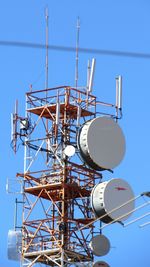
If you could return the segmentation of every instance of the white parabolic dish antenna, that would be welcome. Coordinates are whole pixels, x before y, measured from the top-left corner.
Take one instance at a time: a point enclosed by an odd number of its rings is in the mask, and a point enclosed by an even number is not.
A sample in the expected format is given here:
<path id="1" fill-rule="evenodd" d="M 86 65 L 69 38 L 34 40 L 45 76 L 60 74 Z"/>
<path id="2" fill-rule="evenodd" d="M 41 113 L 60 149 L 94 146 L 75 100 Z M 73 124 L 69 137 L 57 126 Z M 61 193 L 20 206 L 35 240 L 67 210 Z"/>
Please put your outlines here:
<path id="1" fill-rule="evenodd" d="M 91 202 L 93 210 L 97 217 L 105 216 L 101 219 L 102 222 L 107 223 L 114 221 L 114 220 L 119 221 L 123 221 L 127 219 L 131 215 L 133 210 L 134 210 L 134 195 L 132 190 L 129 184 L 125 181 L 121 179 L 112 179 L 112 180 L 104 182 L 101 183 L 96 185 L 93 189 L 91 195 Z"/>
<path id="2" fill-rule="evenodd" d="M 108 254 L 108 253 L 110 249 L 110 243 L 108 239 L 108 238 L 103 235 L 97 235 L 93 237 L 90 243 L 90 246 L 92 250 L 94 255 L 99 256 L 103 256 L 107 254 Z"/>
<path id="3" fill-rule="evenodd" d="M 75 153 L 75 147 L 71 145 L 67 145 L 64 151 L 65 155 L 69 157 L 73 156 Z"/>
<path id="4" fill-rule="evenodd" d="M 125 153 L 125 140 L 124 135 L 121 129 L 117 123 L 112 119 L 108 117 L 99 117 L 86 122 L 81 128 L 79 135 L 78 144 L 80 151 L 80 153 L 84 161 L 91 167 L 98 170 L 103 169 L 112 169 L 118 165 L 119 165 L 123 158 Z"/>
<path id="5" fill-rule="evenodd" d="M 106 262 L 102 261 L 98 261 L 94 263 L 93 266 L 94 267 L 110 267 Z"/>

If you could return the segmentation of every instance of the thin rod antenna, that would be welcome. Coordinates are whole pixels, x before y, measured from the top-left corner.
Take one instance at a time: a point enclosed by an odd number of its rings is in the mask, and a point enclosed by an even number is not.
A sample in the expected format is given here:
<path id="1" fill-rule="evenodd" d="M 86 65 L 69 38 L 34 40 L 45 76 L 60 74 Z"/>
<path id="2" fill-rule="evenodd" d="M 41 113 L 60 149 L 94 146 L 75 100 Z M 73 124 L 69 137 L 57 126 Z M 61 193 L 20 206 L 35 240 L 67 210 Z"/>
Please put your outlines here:
<path id="1" fill-rule="evenodd" d="M 129 215 L 134 212 L 150 204 L 150 200 L 149 202 L 147 202 L 141 205 L 127 213 L 126 213 L 112 221 L 107 224 L 106 224 L 102 226 L 101 226 L 100 230 L 101 230 L 106 227 L 116 222 L 118 222 L 123 218 L 128 215 Z M 91 222 L 77 230 L 76 232 L 80 230 L 82 230 L 88 226 L 99 220 L 100 220 L 106 216 L 106 215 L 107 214 L 103 215 L 102 216 L 97 218 L 92 222 Z M 112 211 L 116 210 L 130 202 L 134 200 L 132 199 L 130 200 L 117 208 L 116 208 L 108 213 L 108 214 L 112 213 Z M 142 195 L 138 196 L 134 199 L 140 198 L 139 197 Z"/>
<path id="2" fill-rule="evenodd" d="M 78 68 L 79 54 L 79 40 L 80 26 L 80 19 L 78 16 L 77 23 L 77 27 L 76 42 L 76 61 L 75 76 L 75 86 L 77 89 L 78 83 Z"/>
<path id="3" fill-rule="evenodd" d="M 145 217 L 150 215 L 150 212 L 147 213 L 129 222 L 125 224 L 124 223 L 124 227 L 125 227 L 131 224 L 144 218 Z"/>
<path id="4" fill-rule="evenodd" d="M 145 206 L 150 204 L 150 200 L 149 202 L 147 202 L 141 205 L 127 213 L 125 213 L 125 214 L 121 216 L 109 223 L 104 225 L 104 226 L 101 227 L 101 229 L 102 229 L 110 225 L 115 222 L 119 222 L 120 220 L 126 216 L 131 214 L 131 213 L 136 211 L 144 207 L 145 207 Z"/>
<path id="5" fill-rule="evenodd" d="M 144 227 L 148 225 L 150 225 L 150 221 L 148 222 L 147 222 L 138 226 L 141 228 Z"/>
<path id="6" fill-rule="evenodd" d="M 81 230 L 91 225 L 97 221 L 100 220 L 106 216 L 110 214 L 115 211 L 116 211 L 121 208 L 134 201 L 141 197 L 141 194 L 131 199 L 119 206 L 115 208 L 108 212 L 108 213 L 96 218 L 91 222 L 87 224 L 79 229 L 77 231 Z M 124 214 L 122 217 L 123 217 L 126 215 Z M 115 219 L 113 222 L 116 221 Z M 110 224 L 109 222 L 108 226 Z M 145 204 L 144 205 L 145 207 Z M 118 221 L 118 218 L 117 219 Z"/>
<path id="7" fill-rule="evenodd" d="M 47 88 L 48 90 L 48 54 L 49 46 L 48 37 L 49 29 L 49 25 L 48 21 L 49 22 L 48 8 L 47 6 L 45 11 L 46 25 L 46 55 L 45 70 L 45 81 L 46 97 L 46 103 L 47 101 L 48 93 Z M 46 131 L 48 134 L 48 120 L 46 120 Z M 47 154 L 47 163 L 48 161 L 48 152 Z M 47 150 L 48 148 L 48 141 L 47 143 Z"/>
<path id="8" fill-rule="evenodd" d="M 49 25 L 48 21 L 49 21 L 48 9 L 47 7 L 45 11 L 46 25 L 46 56 L 45 69 L 46 73 L 45 82 L 45 89 L 48 89 L 48 52 L 49 48 L 48 41 Z M 47 96 L 47 90 L 46 92 L 46 98 Z"/>

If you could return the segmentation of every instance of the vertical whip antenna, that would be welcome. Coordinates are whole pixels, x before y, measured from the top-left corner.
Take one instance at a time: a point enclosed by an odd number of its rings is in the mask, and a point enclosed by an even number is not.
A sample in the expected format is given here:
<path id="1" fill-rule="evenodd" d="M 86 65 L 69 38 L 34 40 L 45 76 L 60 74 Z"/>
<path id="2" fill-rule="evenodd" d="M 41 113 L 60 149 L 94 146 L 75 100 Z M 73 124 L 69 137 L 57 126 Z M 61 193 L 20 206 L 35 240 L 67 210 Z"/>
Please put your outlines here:
<path id="1" fill-rule="evenodd" d="M 45 69 L 45 81 L 46 97 L 46 103 L 47 101 L 48 93 L 47 89 L 48 91 L 48 52 L 49 44 L 48 40 L 49 26 L 49 17 L 48 12 L 48 8 L 47 6 L 45 11 L 46 27 L 46 54 Z M 48 135 L 48 120 L 46 120 L 46 131 Z M 48 140 L 46 144 L 47 148 L 48 150 Z M 48 152 L 47 154 L 47 163 L 48 161 Z"/>
<path id="2" fill-rule="evenodd" d="M 48 40 L 49 26 L 48 20 L 49 21 L 48 9 L 47 7 L 45 11 L 46 25 L 46 56 L 45 69 L 46 73 L 45 82 L 45 89 L 47 90 L 48 88 L 48 45 L 49 47 Z M 46 98 L 47 96 L 47 91 L 46 92 Z"/>
<path id="3" fill-rule="evenodd" d="M 76 41 L 76 61 L 75 76 L 75 86 L 77 89 L 78 83 L 78 68 L 79 54 L 79 40 L 80 26 L 80 19 L 78 16 L 77 21 L 77 26 Z"/>

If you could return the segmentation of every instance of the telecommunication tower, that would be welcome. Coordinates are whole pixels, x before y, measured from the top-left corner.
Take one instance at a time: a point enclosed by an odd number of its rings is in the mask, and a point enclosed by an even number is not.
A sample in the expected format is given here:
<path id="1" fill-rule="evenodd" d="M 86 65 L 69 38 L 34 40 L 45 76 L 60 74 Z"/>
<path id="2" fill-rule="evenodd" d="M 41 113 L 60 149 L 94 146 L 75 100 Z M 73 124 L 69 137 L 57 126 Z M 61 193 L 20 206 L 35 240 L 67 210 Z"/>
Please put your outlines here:
<path id="1" fill-rule="evenodd" d="M 108 267 L 109 265 L 103 261 L 94 262 L 94 256 L 104 256 L 109 252 L 110 244 L 108 238 L 103 235 L 100 226 L 99 231 L 95 231 L 94 223 L 99 219 L 102 223 L 109 224 L 113 222 L 121 222 L 129 217 L 134 209 L 134 195 L 128 183 L 121 179 L 113 179 L 109 181 L 102 181 L 103 170 L 111 172 L 122 161 L 125 151 L 125 139 L 118 122 L 122 115 L 122 76 L 117 76 L 116 81 L 116 104 L 100 102 L 93 93 L 93 81 L 95 66 L 95 59 L 88 63 L 88 71 L 87 86 L 78 88 L 78 54 L 79 20 L 77 27 L 77 35 L 76 80 L 75 87 L 64 85 L 53 88 L 48 88 L 48 52 L 46 56 L 46 81 L 45 89 L 39 90 L 31 90 L 26 93 L 26 103 L 25 116 L 18 116 L 18 104 L 16 104 L 15 112 L 12 116 L 12 146 L 15 153 L 19 137 L 24 147 L 24 171 L 17 174 L 17 179 L 21 179 L 22 183 L 23 206 L 21 231 L 10 232 L 8 237 L 16 239 L 18 243 L 14 251 L 14 257 L 10 246 L 9 258 L 21 260 L 21 266 L 31 267 L 38 263 L 47 265 L 64 267 L 71 266 L 81 266 Z"/>
<path id="2" fill-rule="evenodd" d="M 17 129 L 18 120 L 20 124 L 20 130 L 18 133 L 14 132 L 13 135 L 14 150 L 17 142 L 16 136 L 20 136 L 24 146 L 24 172 L 16 174 L 23 179 L 23 211 L 21 257 L 22 257 L 22 266 L 31 266 L 35 263 L 41 263 L 53 266 L 70 266 L 71 264 L 88 263 L 93 263 L 93 251 L 91 247 L 91 241 L 94 236 L 94 225 L 88 223 L 93 222 L 96 212 L 98 216 L 103 215 L 102 207 L 103 203 L 99 204 L 95 194 L 95 184 L 102 185 L 100 189 L 104 191 L 105 187 L 101 182 L 103 170 L 110 170 L 119 164 L 124 154 L 124 138 L 121 130 L 116 121 L 116 115 L 97 116 L 97 105 L 108 106 L 108 103 L 98 102 L 96 98 L 88 88 L 75 88 L 68 86 L 60 86 L 60 87 L 28 92 L 26 95 L 26 113 L 24 118 L 16 115 L 17 120 L 14 120 L 14 128 Z M 124 191 L 120 189 L 125 186 L 115 181 L 115 186 L 119 188 L 115 191 L 122 192 L 127 192 L 127 185 Z M 92 209 L 90 198 L 92 191 L 94 197 Z M 103 221 L 110 221 L 110 216 L 107 215 Z M 131 198 L 130 194 L 129 197 L 125 196 L 123 203 Z M 117 105 L 112 105 L 112 108 L 118 109 Z M 105 202 L 101 196 L 101 202 Z M 118 206 L 118 202 L 114 204 Z M 120 211 L 124 213 L 127 211 Z"/>

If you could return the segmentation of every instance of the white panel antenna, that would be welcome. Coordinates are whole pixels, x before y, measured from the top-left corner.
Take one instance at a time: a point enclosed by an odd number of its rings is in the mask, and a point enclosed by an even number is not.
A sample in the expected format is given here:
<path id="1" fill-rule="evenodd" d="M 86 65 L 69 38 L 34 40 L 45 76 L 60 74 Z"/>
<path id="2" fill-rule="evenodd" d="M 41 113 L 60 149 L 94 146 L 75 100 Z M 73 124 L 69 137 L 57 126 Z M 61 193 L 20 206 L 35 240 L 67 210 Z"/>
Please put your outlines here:
<path id="1" fill-rule="evenodd" d="M 60 110 L 60 103 L 58 101 L 56 104 L 56 125 L 60 125 L 59 124 Z"/>
<path id="2" fill-rule="evenodd" d="M 122 109 L 122 77 L 120 74 L 118 78 L 119 87 L 118 90 L 119 88 L 118 94 L 119 92 L 118 99 L 118 108 L 121 109 Z"/>
<path id="3" fill-rule="evenodd" d="M 11 143 L 13 140 L 14 133 L 14 129 L 13 120 L 14 116 L 11 112 Z"/>
<path id="4" fill-rule="evenodd" d="M 9 260 L 20 261 L 21 257 L 22 240 L 22 235 L 21 231 L 11 230 L 9 230 L 8 235 L 8 245 L 7 252 L 8 258 Z"/>
<path id="5" fill-rule="evenodd" d="M 90 77 L 91 67 L 90 60 L 88 60 L 87 69 L 87 92 L 89 89 L 89 83 Z"/>
<path id="6" fill-rule="evenodd" d="M 120 74 L 117 78 L 116 76 L 116 107 L 121 110 L 122 108 L 122 77 Z"/>
<path id="7" fill-rule="evenodd" d="M 89 92 L 92 92 L 93 83 L 95 70 L 96 59 L 94 57 L 92 60 L 91 69 L 89 81 Z"/>

